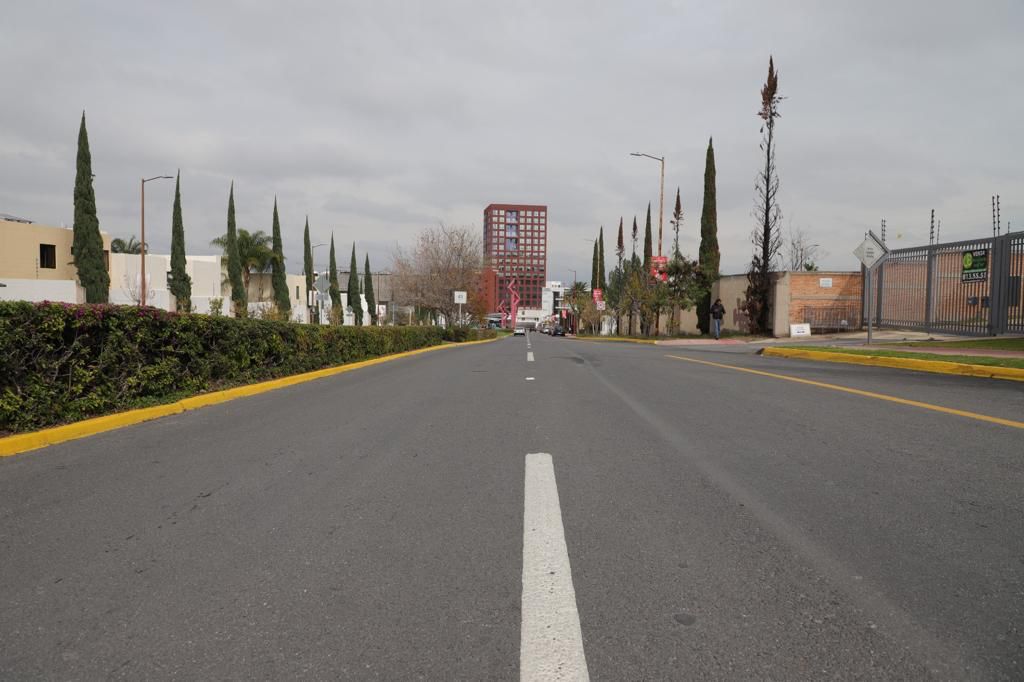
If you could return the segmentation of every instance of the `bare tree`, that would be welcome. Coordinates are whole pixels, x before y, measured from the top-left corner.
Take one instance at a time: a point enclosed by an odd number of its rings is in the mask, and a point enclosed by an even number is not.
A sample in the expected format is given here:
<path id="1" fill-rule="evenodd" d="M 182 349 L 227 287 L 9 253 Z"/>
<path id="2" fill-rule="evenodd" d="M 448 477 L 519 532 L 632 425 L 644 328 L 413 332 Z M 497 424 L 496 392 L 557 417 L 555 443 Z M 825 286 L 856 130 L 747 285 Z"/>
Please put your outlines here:
<path id="1" fill-rule="evenodd" d="M 393 254 L 394 284 L 396 302 L 417 307 L 426 312 L 443 315 L 449 326 L 455 321 L 459 305 L 454 303 L 453 291 L 467 291 L 470 311 L 479 308 L 477 300 L 480 296 L 480 281 L 482 262 L 482 241 L 477 231 L 467 227 L 450 227 L 440 223 L 438 226 L 421 230 L 411 251 L 397 246 Z"/>
<path id="2" fill-rule="evenodd" d="M 760 148 L 764 154 L 764 165 L 758 174 L 755 190 L 755 201 L 754 216 L 758 223 L 752 236 L 755 251 L 748 274 L 748 286 L 743 307 L 750 321 L 752 331 L 764 333 L 768 329 L 771 276 L 773 265 L 782 247 L 782 237 L 778 226 L 782 216 L 777 200 L 779 183 L 775 161 L 774 126 L 780 115 L 778 107 L 783 98 L 778 93 L 778 74 L 770 57 L 768 75 L 761 91 L 762 105 L 758 115 L 764 121 L 761 128 L 762 138 Z"/>
<path id="3" fill-rule="evenodd" d="M 817 270 L 817 261 L 824 253 L 819 245 L 811 242 L 810 238 L 802 228 L 794 228 L 790 225 L 785 247 L 786 255 L 786 262 L 789 271 L 810 271 Z"/>

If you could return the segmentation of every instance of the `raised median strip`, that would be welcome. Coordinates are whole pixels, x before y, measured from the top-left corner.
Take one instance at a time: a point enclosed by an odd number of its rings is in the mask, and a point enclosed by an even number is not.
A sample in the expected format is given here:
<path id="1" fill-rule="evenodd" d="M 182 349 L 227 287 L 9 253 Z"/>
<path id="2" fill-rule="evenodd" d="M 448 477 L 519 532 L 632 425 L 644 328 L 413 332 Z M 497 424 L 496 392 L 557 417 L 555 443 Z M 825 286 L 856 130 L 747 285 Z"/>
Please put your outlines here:
<path id="1" fill-rule="evenodd" d="M 836 350 L 817 350 L 780 347 L 767 347 L 762 352 L 763 356 L 793 358 L 820 361 L 885 367 L 918 371 L 1018 381 L 1024 381 L 1024 369 L 986 364 L 976 364 L 886 355 L 863 354 Z"/>
<path id="2" fill-rule="evenodd" d="M 78 422 L 0 438 L 0 457 L 10 456 L 68 441 L 85 437 L 162 417 L 279 389 L 398 359 L 447 348 L 460 347 L 493 342 L 496 338 L 456 343 L 447 343 L 383 356 L 275 379 L 197 395 L 169 403 L 86 419 Z"/>

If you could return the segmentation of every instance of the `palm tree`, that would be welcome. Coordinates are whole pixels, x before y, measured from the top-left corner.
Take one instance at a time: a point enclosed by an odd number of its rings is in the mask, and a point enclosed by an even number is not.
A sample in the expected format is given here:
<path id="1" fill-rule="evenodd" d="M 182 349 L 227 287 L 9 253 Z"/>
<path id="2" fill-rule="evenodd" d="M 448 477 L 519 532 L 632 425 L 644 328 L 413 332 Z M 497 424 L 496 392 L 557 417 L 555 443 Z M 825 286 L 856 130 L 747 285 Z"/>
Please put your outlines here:
<path id="1" fill-rule="evenodd" d="M 111 241 L 110 252 L 141 255 L 142 245 L 132 234 L 127 241 L 120 238 L 116 238 Z"/>
<path id="2" fill-rule="evenodd" d="M 240 263 L 242 269 L 243 281 L 246 292 L 249 291 L 250 276 L 254 272 L 261 273 L 266 272 L 270 269 L 275 257 L 272 247 L 272 237 L 261 230 L 252 233 L 240 228 L 237 232 L 237 244 Z M 226 256 L 227 240 L 226 234 L 211 241 L 211 245 L 219 247 L 224 250 Z"/>

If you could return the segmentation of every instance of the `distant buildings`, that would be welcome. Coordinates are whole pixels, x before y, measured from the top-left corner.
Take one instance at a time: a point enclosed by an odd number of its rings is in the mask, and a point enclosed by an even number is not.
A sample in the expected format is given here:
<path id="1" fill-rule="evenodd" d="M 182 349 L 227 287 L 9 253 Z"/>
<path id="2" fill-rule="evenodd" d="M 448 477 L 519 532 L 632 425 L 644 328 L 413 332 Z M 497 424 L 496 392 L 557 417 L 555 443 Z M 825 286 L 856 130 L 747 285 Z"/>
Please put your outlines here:
<path id="1" fill-rule="evenodd" d="M 484 274 L 482 286 L 487 312 L 509 312 L 512 308 L 510 285 L 514 284 L 519 296 L 518 308 L 523 309 L 540 309 L 546 277 L 547 219 L 547 205 L 491 204 L 484 211 L 483 230 Z"/>

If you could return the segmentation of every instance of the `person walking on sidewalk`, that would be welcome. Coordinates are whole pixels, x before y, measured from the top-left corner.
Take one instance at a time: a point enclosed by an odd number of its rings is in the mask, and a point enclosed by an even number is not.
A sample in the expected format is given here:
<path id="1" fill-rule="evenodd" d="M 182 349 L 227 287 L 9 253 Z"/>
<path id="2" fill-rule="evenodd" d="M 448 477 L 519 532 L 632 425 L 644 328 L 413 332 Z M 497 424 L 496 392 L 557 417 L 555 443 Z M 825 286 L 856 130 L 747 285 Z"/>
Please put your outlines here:
<path id="1" fill-rule="evenodd" d="M 725 309 L 719 297 L 710 308 L 710 313 L 712 320 L 712 329 L 716 340 L 719 340 L 721 332 L 722 321 L 725 313 Z"/>

